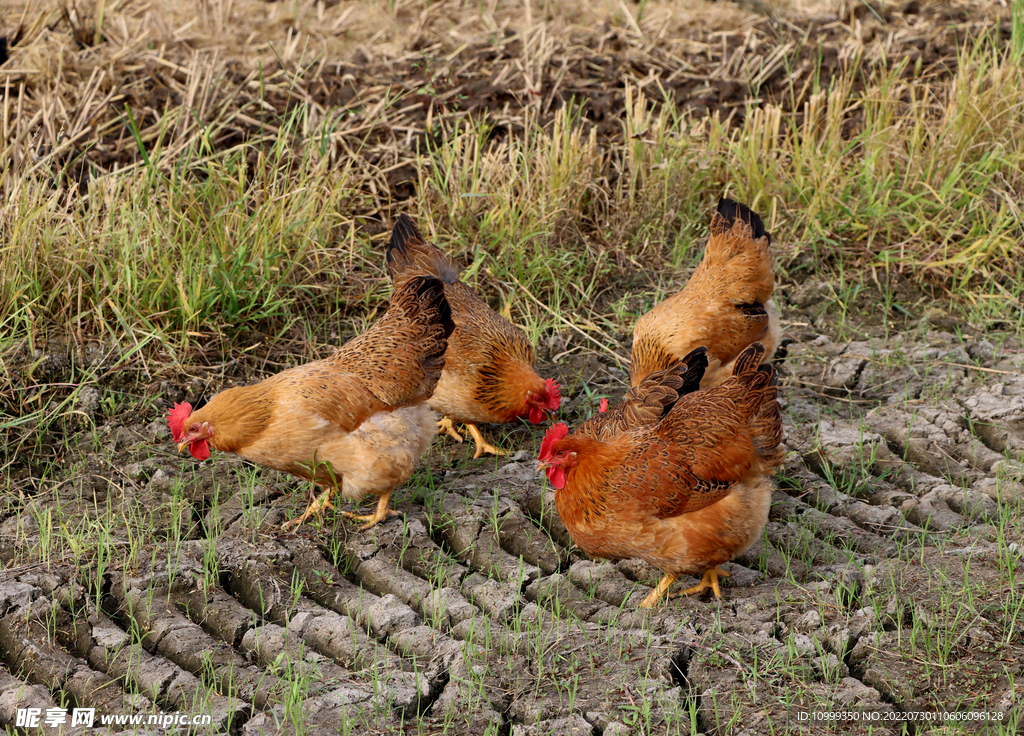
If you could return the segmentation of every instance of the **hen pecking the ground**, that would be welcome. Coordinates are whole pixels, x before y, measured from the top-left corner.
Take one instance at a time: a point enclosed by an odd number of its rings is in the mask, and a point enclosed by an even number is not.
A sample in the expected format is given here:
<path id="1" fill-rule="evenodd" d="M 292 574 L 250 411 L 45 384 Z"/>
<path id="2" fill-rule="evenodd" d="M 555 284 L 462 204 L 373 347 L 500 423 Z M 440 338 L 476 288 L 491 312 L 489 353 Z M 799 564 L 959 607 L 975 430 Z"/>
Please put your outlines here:
<path id="1" fill-rule="evenodd" d="M 200 461 L 210 456 L 210 448 L 238 455 L 260 465 L 310 480 L 325 490 L 300 517 L 285 525 L 294 527 L 332 505 L 331 496 L 339 491 L 346 500 L 356 501 L 371 494 L 378 498 L 375 513 L 364 517 L 343 511 L 345 515 L 364 522 L 363 531 L 397 513 L 388 507 L 392 491 L 408 479 L 436 432 L 436 416 L 425 403 L 436 387 L 445 362 L 445 351 L 454 325 L 442 282 L 432 276 L 422 276 L 405 281 L 395 292 L 386 313 L 369 330 L 348 342 L 329 358 L 291 368 L 253 385 L 224 390 L 195 412 L 189 403 L 175 404 L 167 419 L 179 452 L 187 448 Z"/>
<path id="2" fill-rule="evenodd" d="M 560 385 L 552 379 L 543 379 L 534 371 L 535 353 L 524 332 L 488 307 L 469 287 L 458 280 L 458 267 L 451 258 L 423 239 L 412 220 L 406 214 L 399 214 L 386 253 L 388 270 L 397 290 L 409 279 L 428 274 L 441 279 L 456 327 L 449 340 L 444 370 L 428 405 L 443 415 L 437 428 L 462 442 L 464 438 L 454 430 L 454 424 L 465 424 L 476 445 L 474 459 L 486 452 L 497 455 L 507 454 L 486 441 L 476 425 L 483 423 L 510 423 L 526 417 L 533 423 L 543 422 L 561 406 Z"/>

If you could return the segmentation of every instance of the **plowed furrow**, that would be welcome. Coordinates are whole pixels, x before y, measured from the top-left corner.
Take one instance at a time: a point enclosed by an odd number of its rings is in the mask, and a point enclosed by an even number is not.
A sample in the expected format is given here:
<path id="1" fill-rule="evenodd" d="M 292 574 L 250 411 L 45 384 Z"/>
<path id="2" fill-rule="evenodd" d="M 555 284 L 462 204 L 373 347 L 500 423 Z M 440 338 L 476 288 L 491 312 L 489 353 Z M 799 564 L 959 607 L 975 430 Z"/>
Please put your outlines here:
<path id="1" fill-rule="evenodd" d="M 198 678 L 167 659 L 149 653 L 123 629 L 101 612 L 90 610 L 87 616 L 80 615 L 74 618 L 69 629 L 75 652 L 98 670 L 123 683 L 162 706 L 166 710 L 189 711 L 198 703 L 203 703 L 204 713 L 211 715 L 211 726 L 214 731 L 225 732 L 238 727 L 251 715 L 251 706 L 237 699 L 210 692 L 207 686 Z"/>
<path id="2" fill-rule="evenodd" d="M 112 587 L 112 593 L 118 605 L 115 617 L 124 627 L 133 627 L 147 651 L 165 657 L 215 688 L 220 694 L 233 696 L 262 709 L 287 700 L 289 685 L 271 673 L 253 665 L 228 645 L 216 639 L 177 610 L 166 587 L 150 586 L 150 581 L 117 576 Z"/>
<path id="3" fill-rule="evenodd" d="M 450 494 L 442 498 L 435 512 L 442 518 L 432 520 L 432 525 L 448 548 L 462 560 L 482 574 L 523 590 L 540 576 L 540 569 L 520 558 L 512 556 L 502 548 L 497 530 L 492 523 L 500 512 L 455 494 Z"/>
<path id="4" fill-rule="evenodd" d="M 45 686 L 52 692 L 65 692 L 78 707 L 95 708 L 102 713 L 125 714 L 154 711 L 153 703 L 145 696 L 126 692 L 109 676 L 92 668 L 86 661 L 59 649 L 50 643 L 44 623 L 34 617 L 8 615 L 0 619 L 0 649 L 11 672 L 33 683 Z"/>
<path id="5" fill-rule="evenodd" d="M 47 687 L 40 684 L 30 684 L 0 668 L 0 726 L 4 726 L 6 733 L 18 733 L 16 726 L 19 709 L 38 709 L 42 725 L 34 731 L 45 736 L 58 736 L 62 734 L 77 736 L 86 733 L 97 733 L 97 731 L 79 726 L 72 728 L 55 725 L 46 725 L 44 719 L 47 710 L 58 707 L 53 700 Z M 22 729 L 21 733 L 27 732 Z"/>
<path id="6" fill-rule="evenodd" d="M 785 467 L 785 477 L 781 484 L 787 491 L 797 496 L 807 504 L 825 514 L 847 519 L 858 527 L 873 535 L 886 539 L 920 538 L 926 531 L 904 518 L 898 509 L 888 505 L 879 506 L 866 503 L 838 490 L 822 478 L 801 464 L 790 462 Z M 892 499 L 894 504 L 913 496 L 905 496 Z"/>
<path id="7" fill-rule="evenodd" d="M 845 517 L 827 514 L 805 503 L 800 499 L 778 492 L 773 497 L 770 518 L 780 521 L 791 521 L 808 530 L 819 540 L 833 547 L 857 552 L 863 555 L 877 555 L 886 558 L 897 551 L 897 546 L 892 540 L 864 530 Z"/>

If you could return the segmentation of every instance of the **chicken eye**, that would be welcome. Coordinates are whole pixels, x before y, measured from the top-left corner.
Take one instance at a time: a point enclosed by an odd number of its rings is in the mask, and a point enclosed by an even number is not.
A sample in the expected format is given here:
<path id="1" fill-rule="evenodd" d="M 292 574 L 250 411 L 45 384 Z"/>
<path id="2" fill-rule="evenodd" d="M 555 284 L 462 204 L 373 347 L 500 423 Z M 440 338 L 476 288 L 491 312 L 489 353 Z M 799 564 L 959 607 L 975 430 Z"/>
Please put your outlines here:
<path id="1" fill-rule="evenodd" d="M 189 429 L 189 432 L 196 432 L 199 430 L 199 426 L 197 423 L 192 425 Z"/>
<path id="2" fill-rule="evenodd" d="M 558 458 L 559 457 L 565 457 L 566 455 L 566 451 L 564 450 L 562 450 L 557 453 Z"/>

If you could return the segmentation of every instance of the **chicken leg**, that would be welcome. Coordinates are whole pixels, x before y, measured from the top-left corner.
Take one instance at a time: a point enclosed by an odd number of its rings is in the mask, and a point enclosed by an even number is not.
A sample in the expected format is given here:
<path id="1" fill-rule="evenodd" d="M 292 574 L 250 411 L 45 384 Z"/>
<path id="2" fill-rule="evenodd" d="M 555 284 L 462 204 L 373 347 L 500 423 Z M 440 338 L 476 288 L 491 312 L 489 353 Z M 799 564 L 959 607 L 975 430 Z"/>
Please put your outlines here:
<path id="1" fill-rule="evenodd" d="M 282 527 L 285 531 L 295 529 L 311 517 L 321 513 L 326 510 L 335 508 L 330 499 L 334 492 L 334 488 L 329 488 L 312 501 L 303 514 L 299 517 L 285 523 Z"/>
<path id="2" fill-rule="evenodd" d="M 640 605 L 641 608 L 651 608 L 664 598 L 668 598 L 683 595 L 698 595 L 709 589 L 713 591 L 716 598 L 721 598 L 719 583 L 719 577 L 728 577 L 729 573 L 717 567 L 705 572 L 700 582 L 692 587 L 674 595 L 667 595 L 668 590 L 678 576 L 667 572 L 658 584 L 644 600 Z"/>
<path id="3" fill-rule="evenodd" d="M 679 595 L 698 595 L 710 588 L 713 592 L 716 598 L 721 598 L 721 593 L 719 585 L 719 577 L 728 577 L 729 573 L 716 567 L 706 571 L 698 584 L 680 593 Z"/>
<path id="4" fill-rule="evenodd" d="M 474 459 L 478 459 L 482 454 L 487 453 L 498 456 L 504 456 L 508 453 L 492 445 L 486 441 L 477 427 L 472 424 L 467 424 L 466 427 L 474 439 L 476 447 Z"/>
<path id="5" fill-rule="evenodd" d="M 492 445 L 486 441 L 477 427 L 472 424 L 466 424 L 466 428 L 475 441 L 475 450 L 474 459 L 477 459 L 486 452 L 498 456 L 503 456 L 508 453 Z M 438 421 L 438 434 L 446 434 L 450 436 L 460 443 L 464 442 L 464 437 L 455 430 L 453 421 L 448 417 L 444 417 Z"/>
<path id="6" fill-rule="evenodd" d="M 442 417 L 438 422 L 438 434 L 446 434 L 460 443 L 464 442 L 464 438 L 454 429 L 454 425 L 452 421 L 449 417 Z"/>
<path id="7" fill-rule="evenodd" d="M 644 600 L 640 604 L 640 608 L 652 608 L 661 600 L 665 598 L 668 590 L 677 577 L 677 575 L 670 573 L 666 573 L 658 584 Z"/>
<path id="8" fill-rule="evenodd" d="M 391 493 L 389 492 L 379 497 L 377 505 L 374 513 L 370 515 L 358 515 L 351 512 L 341 511 L 341 514 L 353 520 L 367 522 L 357 530 L 361 532 L 371 528 L 377 524 L 388 519 L 391 516 L 400 516 L 401 513 L 388 507 Z"/>

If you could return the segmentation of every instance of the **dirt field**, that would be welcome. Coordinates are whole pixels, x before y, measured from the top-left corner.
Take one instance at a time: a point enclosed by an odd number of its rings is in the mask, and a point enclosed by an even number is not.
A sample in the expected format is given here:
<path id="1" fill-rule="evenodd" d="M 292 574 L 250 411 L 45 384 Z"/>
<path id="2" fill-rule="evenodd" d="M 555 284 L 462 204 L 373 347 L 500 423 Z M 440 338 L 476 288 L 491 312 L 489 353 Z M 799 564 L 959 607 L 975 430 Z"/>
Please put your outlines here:
<path id="1" fill-rule="evenodd" d="M 1011 299 L 989 319 L 970 324 L 952 306 L 948 281 L 874 269 L 875 243 L 855 245 L 829 232 L 864 270 L 848 280 L 824 278 L 813 269 L 818 253 L 781 242 L 779 287 L 785 339 L 778 355 L 787 451 L 766 532 L 757 546 L 730 565 L 722 600 L 675 599 L 650 613 L 635 610 L 661 573 L 641 563 L 592 561 L 575 548 L 554 511 L 553 492 L 534 467 L 543 426 L 485 427 L 510 458 L 471 460 L 471 450 L 438 438 L 418 473 L 392 499 L 403 516 L 360 534 L 340 516 L 285 534 L 280 525 L 306 505 L 309 486 L 218 453 L 202 464 L 176 454 L 163 416 L 173 401 L 192 400 L 330 349 L 367 319 L 384 279 L 361 251 L 339 285 L 349 323 L 271 330 L 269 320 L 240 335 L 202 327 L 188 355 L 111 338 L 101 308 L 87 320 L 43 326 L 0 351 L 0 429 L 4 490 L 0 503 L 0 725 L 15 734 L 18 708 L 95 707 L 97 714 L 209 713 L 212 725 L 178 729 L 194 733 L 551 736 L 825 733 L 920 734 L 1024 732 L 1019 703 L 1024 667 L 1024 523 L 1024 352 Z M 196 145 L 212 154 L 248 145 L 249 161 L 262 163 L 297 107 L 310 111 L 300 138 L 335 168 L 357 159 L 367 172 L 349 201 L 353 219 L 336 233 L 377 235 L 402 202 L 428 197 L 417 154 L 445 141 L 438 121 L 487 116 L 490 141 L 520 136 L 576 100 L 581 128 L 599 146 L 630 146 L 622 123 L 636 88 L 696 121 L 715 114 L 729 132 L 768 102 L 802 117 L 809 109 L 816 75 L 840 74 L 854 54 L 941 87 L 957 73 L 958 44 L 987 30 L 1011 38 L 1010 12 L 1001 3 L 712 3 L 478 4 L 471 23 L 451 19 L 455 3 L 288 3 L 255 1 L 108 5 L 105 25 L 94 7 L 36 5 L 15 0 L 0 19 L 2 112 L 0 186 L 10 196 L 21 176 L 42 176 L 75 223 L 81 212 L 113 207 L 99 195 L 83 204 L 71 196 L 116 171 L 145 171 L 147 150 L 168 159 Z M 644 301 L 627 290 L 641 279 L 647 299 L 659 278 L 637 272 L 671 271 L 674 254 L 616 253 L 594 311 L 627 304 L 606 351 L 561 322 L 538 329 L 541 372 L 564 382 L 562 416 L 571 426 L 593 413 L 598 396 L 621 396 L 629 330 Z M 43 733 L 167 733 L 156 726 L 42 727 Z M 616 239 L 619 230 L 592 221 L 581 243 Z M 1015 267 L 1009 249 L 985 279 L 998 282 Z M 654 238 L 689 215 L 675 212 L 650 230 Z M 866 124 L 856 112 L 842 119 L 843 136 Z M 815 713 L 847 713 L 845 720 L 813 720 Z"/>
<path id="2" fill-rule="evenodd" d="M 644 2 L 627 16 L 620 2 L 546 3 L 534 18 L 527 4 L 493 2 L 467 14 L 465 3 L 398 2 L 389 14 L 376 2 L 290 4 L 259 0 L 203 1 L 198 18 L 191 2 L 171 2 L 160 12 L 129 5 L 102 31 L 110 37 L 96 45 L 97 23 L 93 9 L 11 0 L 0 33 L 26 48 L 6 66 L 0 82 L 22 93 L 6 100 L 1 139 L 12 143 L 13 173 L 46 155 L 62 183 L 84 187 L 91 178 L 140 162 L 139 146 L 166 150 L 171 159 L 201 139 L 214 151 L 244 143 L 267 151 L 285 130 L 296 104 L 307 107 L 302 133 L 309 143 L 326 132 L 335 165 L 346 156 L 358 156 L 378 170 L 389 193 L 377 192 L 369 215 L 413 196 L 416 174 L 409 155 L 441 140 L 439 123 L 486 116 L 497 138 L 521 132 L 529 122 L 550 123 L 554 113 L 572 101 L 580 103 L 583 124 L 595 127 L 599 141 L 623 141 L 624 111 L 638 89 L 696 117 L 713 111 L 735 124 L 744 119 L 750 102 L 772 103 L 801 115 L 820 81 L 845 72 L 854 60 L 900 68 L 903 79 L 928 78 L 939 84 L 957 70 L 958 43 L 994 30 L 1003 44 L 1011 37 L 1011 20 L 1004 2 L 873 3 L 845 0 L 778 3 Z M 181 108 L 191 113 L 168 120 L 168 112 Z M 847 132 L 860 124 L 856 116 L 846 121 Z M 867 80 L 858 73 L 852 87 L 861 88 Z"/>
<path id="3" fill-rule="evenodd" d="M 3 674 L 0 714 L 11 719 L 14 704 L 49 706 L 69 698 L 110 713 L 188 710 L 213 713 L 216 728 L 252 733 L 660 734 L 797 732 L 799 711 L 857 709 L 884 715 L 986 710 L 1005 718 L 992 733 L 1015 733 L 1013 704 L 1024 657 L 1019 583 L 1021 464 L 1006 458 L 1024 450 L 1024 350 L 1016 339 L 996 346 L 979 335 L 957 338 L 929 323 L 865 341 L 839 342 L 820 332 L 812 311 L 791 306 L 783 359 L 787 459 L 763 542 L 733 564 L 722 602 L 677 599 L 647 615 L 634 609 L 660 575 L 641 563 L 597 564 L 576 552 L 553 510 L 553 493 L 532 469 L 540 430 L 514 429 L 502 441 L 524 450 L 511 460 L 467 460 L 466 451 L 438 441 L 425 468 L 394 499 L 403 516 L 362 535 L 340 520 L 286 535 L 277 527 L 300 507 L 308 490 L 287 477 L 252 469 L 221 455 L 202 466 L 176 456 L 160 416 L 139 417 L 75 436 L 42 483 L 23 471 L 3 522 L 0 647 L 9 674 Z M 47 548 L 57 530 L 39 523 L 59 518 L 66 524 L 112 523 L 103 545 L 71 559 Z M 551 364 L 555 377 L 610 394 L 622 393 L 620 370 L 593 357 L 585 364 Z M 901 733 L 899 725 L 882 722 L 837 727 L 836 733 Z M 953 726 L 916 723 L 908 733 L 944 732 Z M 590 405 L 569 401 L 566 413 L 590 413 Z M 191 386 L 164 394 L 173 400 L 197 390 Z M 560 353 L 568 336 L 558 336 L 547 352 Z"/>

